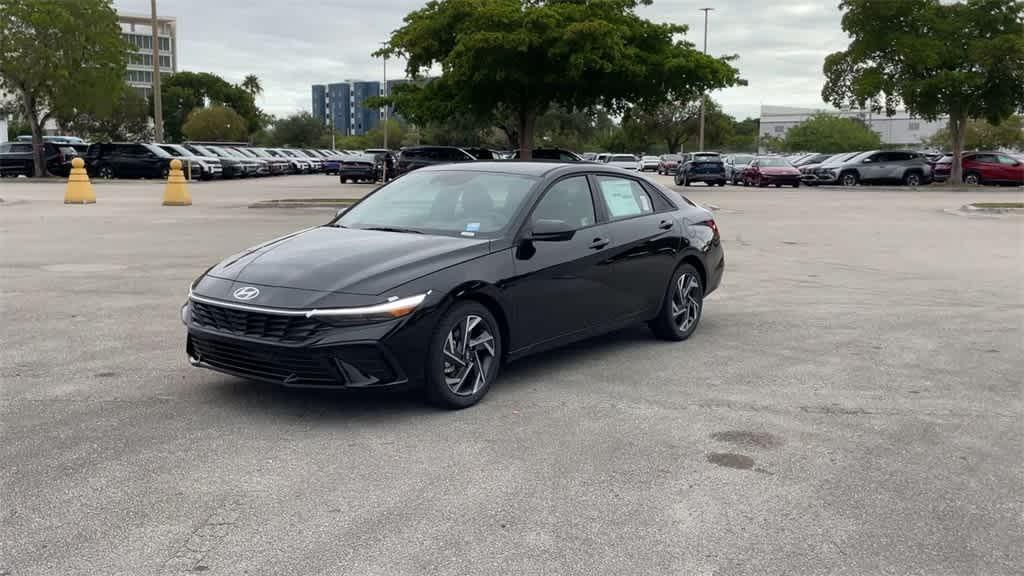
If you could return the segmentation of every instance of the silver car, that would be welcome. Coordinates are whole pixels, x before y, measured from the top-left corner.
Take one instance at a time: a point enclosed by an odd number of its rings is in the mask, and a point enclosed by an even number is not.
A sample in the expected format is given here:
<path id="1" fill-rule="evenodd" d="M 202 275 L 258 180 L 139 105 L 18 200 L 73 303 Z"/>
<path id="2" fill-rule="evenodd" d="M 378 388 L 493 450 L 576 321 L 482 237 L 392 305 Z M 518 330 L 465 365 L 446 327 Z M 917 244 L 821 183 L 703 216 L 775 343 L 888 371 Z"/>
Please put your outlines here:
<path id="1" fill-rule="evenodd" d="M 637 170 L 638 166 L 638 161 L 637 157 L 631 154 L 612 154 L 605 161 L 605 163 L 625 169 L 630 170 Z"/>
<path id="2" fill-rule="evenodd" d="M 835 181 L 844 186 L 855 186 L 861 183 L 900 183 L 910 186 L 917 186 L 930 183 L 933 178 L 932 168 L 926 157 L 919 152 L 894 150 L 876 150 L 861 154 L 835 166 L 829 168 L 830 175 L 835 177 Z"/>
<path id="3" fill-rule="evenodd" d="M 742 173 L 747 166 L 754 160 L 756 156 L 751 154 L 734 154 L 726 156 L 723 160 L 726 172 L 726 180 L 737 186 L 741 180 Z"/>

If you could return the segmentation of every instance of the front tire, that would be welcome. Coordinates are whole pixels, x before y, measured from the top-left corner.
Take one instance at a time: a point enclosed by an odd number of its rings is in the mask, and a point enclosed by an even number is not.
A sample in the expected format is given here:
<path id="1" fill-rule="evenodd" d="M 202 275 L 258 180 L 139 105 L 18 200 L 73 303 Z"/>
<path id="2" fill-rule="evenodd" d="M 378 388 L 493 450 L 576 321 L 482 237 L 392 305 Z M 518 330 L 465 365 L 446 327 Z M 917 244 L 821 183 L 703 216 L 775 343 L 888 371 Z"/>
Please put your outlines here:
<path id="1" fill-rule="evenodd" d="M 427 372 L 424 385 L 427 397 L 433 404 L 450 409 L 462 409 L 476 404 L 488 391 L 494 380 L 498 377 L 503 350 L 499 326 L 490 311 L 480 303 L 472 301 L 463 301 L 455 304 L 439 321 L 431 339 Z"/>
<path id="2" fill-rule="evenodd" d="M 916 172 L 910 172 L 905 175 L 903 179 L 903 183 L 908 186 L 915 187 L 920 186 L 922 182 L 922 178 L 920 174 Z"/>
<path id="3" fill-rule="evenodd" d="M 840 182 L 842 186 L 849 187 L 856 187 L 859 183 L 859 178 L 856 172 L 848 172 L 840 175 Z"/>
<path id="4" fill-rule="evenodd" d="M 105 165 L 100 167 L 98 171 L 98 176 L 103 179 L 111 179 L 115 178 L 115 174 L 113 170 L 110 166 Z"/>
<path id="5" fill-rule="evenodd" d="M 963 176 L 963 183 L 970 185 L 979 185 L 983 182 L 979 174 L 975 172 L 970 172 Z"/>
<path id="6" fill-rule="evenodd" d="M 657 338 L 673 341 L 682 341 L 690 337 L 698 326 L 703 311 L 703 287 L 700 275 L 691 264 L 682 264 L 675 270 L 667 287 L 663 305 L 657 317 L 647 324 Z"/>

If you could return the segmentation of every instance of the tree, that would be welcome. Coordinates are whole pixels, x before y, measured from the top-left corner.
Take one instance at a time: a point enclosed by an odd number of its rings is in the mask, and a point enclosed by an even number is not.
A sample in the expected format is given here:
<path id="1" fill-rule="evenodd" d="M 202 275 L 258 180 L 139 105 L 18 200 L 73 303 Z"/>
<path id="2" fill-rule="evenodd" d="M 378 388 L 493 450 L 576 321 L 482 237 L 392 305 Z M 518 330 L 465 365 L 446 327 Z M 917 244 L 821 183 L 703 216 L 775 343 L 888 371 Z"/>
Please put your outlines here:
<path id="1" fill-rule="evenodd" d="M 209 141 L 240 142 L 245 140 L 248 134 L 246 120 L 239 114 L 232 109 L 225 106 L 214 106 L 207 108 L 197 108 L 190 114 L 182 129 L 183 134 L 190 140 Z"/>
<path id="2" fill-rule="evenodd" d="M 882 144 L 880 136 L 865 124 L 857 119 L 845 118 L 825 113 L 819 113 L 789 129 L 781 143 L 784 151 L 799 152 L 815 151 L 821 153 L 838 153 L 853 150 L 868 150 L 880 148 Z"/>
<path id="3" fill-rule="evenodd" d="M 194 109 L 209 106 L 227 106 L 244 118 L 244 126 L 247 132 L 257 132 L 263 127 L 267 117 L 256 107 L 253 96 L 244 88 L 230 83 L 216 75 L 208 73 L 178 72 L 164 79 L 161 83 L 161 88 L 165 138 L 173 142 L 183 140 L 183 126 Z"/>
<path id="4" fill-rule="evenodd" d="M 964 132 L 964 150 L 994 150 L 1008 148 L 1024 150 L 1024 124 L 1020 115 L 1013 115 L 998 125 L 994 125 L 982 120 L 972 120 L 967 122 Z M 950 150 L 952 142 L 949 130 L 946 128 L 939 131 L 924 143 L 942 150 Z"/>
<path id="5" fill-rule="evenodd" d="M 260 81 L 257 76 L 253 74 L 250 74 L 244 77 L 241 87 L 245 90 L 255 99 L 256 96 L 263 93 L 263 89 Z"/>
<path id="6" fill-rule="evenodd" d="M 845 10 L 841 27 L 853 38 L 847 50 L 828 55 L 823 68 L 826 80 L 822 93 L 824 99 L 836 106 L 865 107 L 893 114 L 900 103 L 917 116 L 931 121 L 948 114 L 954 156 L 951 180 L 961 182 L 961 164 L 966 122 L 973 118 L 984 118 L 996 125 L 1024 106 L 1024 3 L 1019 0 L 967 0 L 951 3 L 938 0 L 842 0 L 840 7 Z"/>
<path id="7" fill-rule="evenodd" d="M 461 110 L 480 118 L 493 118 L 504 111 L 514 116 L 522 158 L 529 158 L 534 142 L 537 117 L 554 105 L 573 111 L 601 106 L 612 114 L 624 112 L 630 105 L 653 107 L 665 101 L 684 101 L 711 90 L 741 83 L 737 70 L 729 64 L 731 57 L 716 58 L 700 53 L 691 43 L 676 37 L 686 32 L 686 26 L 650 22 L 637 15 L 634 9 L 650 0 L 435 0 L 405 16 L 404 25 L 393 32 L 386 46 L 374 55 L 407 58 L 406 75 L 417 79 L 437 65 L 444 73 L 430 82 L 406 84 L 391 97 L 398 111 L 417 124 L 443 119 Z"/>
<path id="8" fill-rule="evenodd" d="M 149 120 L 149 109 L 147 99 L 136 90 L 125 85 L 120 92 L 120 96 L 95 103 L 89 110 L 80 110 L 72 117 L 58 119 L 64 128 L 75 134 L 94 141 L 147 141 L 152 139 L 153 133 Z"/>
<path id="9" fill-rule="evenodd" d="M 274 145 L 281 146 L 309 147 L 320 146 L 324 136 L 330 137 L 330 131 L 324 124 L 322 120 L 316 118 L 308 112 L 299 112 L 276 121 L 271 132 L 271 140 Z"/>
<path id="10" fill-rule="evenodd" d="M 724 144 L 724 149 L 734 152 L 757 152 L 759 125 L 760 121 L 756 118 L 747 118 L 741 121 L 733 123 L 732 136 L 727 139 Z"/>
<path id="11" fill-rule="evenodd" d="M 695 132 L 699 121 L 700 99 L 688 102 L 667 102 L 647 111 L 640 110 L 632 116 L 646 130 L 652 132 L 654 136 L 662 140 L 665 144 L 667 152 L 676 153 L 680 151 L 680 146 L 690 138 Z"/>
<path id="12" fill-rule="evenodd" d="M 19 99 L 32 131 L 36 176 L 44 176 L 45 170 L 42 128 L 49 117 L 74 116 L 74 110 L 88 107 L 97 101 L 117 96 L 123 85 L 127 46 L 121 35 L 116 13 L 109 0 L 0 0 L 0 89 L 12 92 Z"/>

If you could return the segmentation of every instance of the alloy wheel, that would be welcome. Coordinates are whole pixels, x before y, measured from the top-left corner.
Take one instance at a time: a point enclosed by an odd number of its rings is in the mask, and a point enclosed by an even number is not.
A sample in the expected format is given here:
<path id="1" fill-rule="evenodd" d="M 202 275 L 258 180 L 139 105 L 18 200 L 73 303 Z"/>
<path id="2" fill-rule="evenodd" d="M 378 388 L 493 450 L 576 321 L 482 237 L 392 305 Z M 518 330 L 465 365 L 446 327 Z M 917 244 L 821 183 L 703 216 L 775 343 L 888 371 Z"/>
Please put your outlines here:
<path id="1" fill-rule="evenodd" d="M 445 383 L 450 391 L 457 396 L 471 396 L 487 385 L 487 378 L 496 359 L 495 340 L 489 325 L 481 316 L 470 314 L 452 328 L 444 342 L 443 349 L 443 374 Z"/>
<path id="2" fill-rule="evenodd" d="M 699 318 L 701 305 L 697 298 L 700 287 L 699 280 L 691 274 L 683 273 L 679 278 L 672 296 L 672 315 L 679 332 L 687 332 Z"/>
<path id="3" fill-rule="evenodd" d="M 920 176 L 916 174 L 909 174 L 906 178 L 906 184 L 913 187 L 916 187 L 920 185 Z"/>
<path id="4" fill-rule="evenodd" d="M 104 179 L 111 179 L 114 177 L 113 170 L 107 166 L 103 166 L 99 171 L 99 176 Z"/>
<path id="5" fill-rule="evenodd" d="M 971 185 L 977 185 L 980 183 L 980 179 L 977 174 L 967 174 L 964 178 L 964 183 Z"/>
<path id="6" fill-rule="evenodd" d="M 842 182 L 844 186 L 852 187 L 857 185 L 857 179 L 855 175 L 851 174 L 847 174 L 843 176 Z"/>

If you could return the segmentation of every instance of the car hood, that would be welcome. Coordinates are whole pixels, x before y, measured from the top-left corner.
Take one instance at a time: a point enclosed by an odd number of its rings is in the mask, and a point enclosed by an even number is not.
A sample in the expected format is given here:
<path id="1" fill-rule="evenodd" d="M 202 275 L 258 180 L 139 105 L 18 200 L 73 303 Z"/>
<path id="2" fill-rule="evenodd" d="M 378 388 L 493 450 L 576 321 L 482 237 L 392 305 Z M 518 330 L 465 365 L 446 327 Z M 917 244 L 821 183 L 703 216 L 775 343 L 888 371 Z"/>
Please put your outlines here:
<path id="1" fill-rule="evenodd" d="M 211 269 L 208 276 L 245 283 L 324 292 L 338 292 L 352 294 L 376 295 L 441 269 L 488 254 L 489 240 L 354 229 L 324 226 L 306 230 L 276 239 L 231 257 Z"/>

